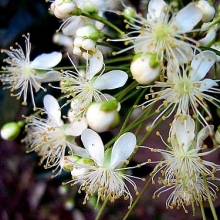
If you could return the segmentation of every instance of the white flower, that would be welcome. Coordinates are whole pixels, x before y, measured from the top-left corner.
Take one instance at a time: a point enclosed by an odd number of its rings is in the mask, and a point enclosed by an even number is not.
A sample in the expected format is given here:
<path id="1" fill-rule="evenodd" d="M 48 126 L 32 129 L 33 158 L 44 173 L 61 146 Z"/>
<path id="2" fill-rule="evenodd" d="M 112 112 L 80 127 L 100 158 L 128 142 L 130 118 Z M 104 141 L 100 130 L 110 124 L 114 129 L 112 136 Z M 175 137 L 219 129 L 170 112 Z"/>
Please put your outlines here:
<path id="1" fill-rule="evenodd" d="M 144 53 L 148 52 L 157 54 L 159 59 L 163 62 L 165 60 L 169 62 L 173 62 L 176 66 L 180 63 L 185 63 L 191 60 L 194 54 L 193 49 L 197 49 L 195 45 L 196 41 L 187 36 L 186 34 L 192 32 L 195 25 L 196 25 L 200 22 L 202 18 L 202 14 L 201 10 L 192 4 L 188 5 L 175 14 L 172 10 L 163 0 L 150 0 L 148 7 L 148 13 L 146 19 L 141 16 L 137 15 L 137 19 L 133 19 L 135 23 L 129 23 L 129 26 L 134 30 L 129 33 L 127 38 L 120 40 L 123 41 L 127 41 L 135 44 L 118 52 L 119 53 L 123 52 L 134 47 L 135 53 L 143 52 Z M 139 35 L 134 37 L 134 34 Z M 129 37 L 130 34 L 133 37 Z M 120 41 L 119 39 L 114 41 Z"/>
<path id="2" fill-rule="evenodd" d="M 207 150 L 207 146 L 202 143 L 210 133 L 210 127 L 213 131 L 214 126 L 207 126 L 200 130 L 195 138 L 195 121 L 188 115 L 182 115 L 173 121 L 171 128 L 169 140 L 168 150 L 158 149 L 151 149 L 152 152 L 160 152 L 165 160 L 159 161 L 153 172 L 152 180 L 154 183 L 154 177 L 161 172 L 162 176 L 158 178 L 158 182 L 163 185 L 163 186 L 154 193 L 158 195 L 170 189 L 174 189 L 167 201 L 167 207 L 173 208 L 175 205 L 177 207 L 191 204 L 195 202 L 199 202 L 207 198 L 207 193 L 203 184 L 203 177 L 207 178 L 209 184 L 210 184 L 209 188 L 214 200 L 216 197 L 216 191 L 211 187 L 216 187 L 210 180 L 218 180 L 220 179 L 215 177 L 215 172 L 220 169 L 220 166 L 212 162 L 203 159 L 204 156 L 210 154 L 217 149 Z"/>
<path id="3" fill-rule="evenodd" d="M 50 95 L 45 95 L 44 100 L 45 114 L 47 114 L 47 119 L 40 118 L 33 116 L 29 116 L 27 119 L 27 125 L 26 129 L 27 133 L 26 137 L 22 140 L 28 145 L 29 152 L 34 150 L 42 157 L 41 162 L 46 161 L 45 168 L 53 167 L 57 168 L 62 165 L 62 160 L 64 156 L 67 149 L 72 153 L 78 154 L 86 156 L 87 154 L 83 148 L 77 146 L 75 142 L 75 137 L 81 135 L 82 132 L 87 128 L 87 124 L 84 119 L 80 120 L 74 120 L 69 124 L 65 124 L 61 118 L 61 114 L 60 107 L 57 101 L 54 97 Z"/>
<path id="4" fill-rule="evenodd" d="M 76 72 L 69 71 L 65 71 L 62 77 L 62 81 L 61 88 L 63 93 L 65 93 L 67 98 L 71 98 L 70 101 L 76 100 L 76 105 L 74 109 L 76 115 L 83 116 L 85 115 L 85 111 L 89 104 L 93 101 L 98 101 L 109 100 L 108 96 L 101 93 L 101 90 L 109 90 L 121 87 L 125 84 L 128 78 L 127 74 L 123 71 L 119 70 L 113 70 L 104 74 L 102 69 L 104 64 L 103 61 L 103 57 L 101 52 L 97 50 L 97 53 L 91 58 L 89 64 L 87 61 L 87 66 L 85 75 L 82 75 L 77 69 L 73 63 Z M 101 71 L 100 75 L 98 73 Z"/>
<path id="5" fill-rule="evenodd" d="M 51 68 L 55 66 L 60 62 L 62 58 L 62 54 L 58 52 L 53 52 L 49 54 L 42 54 L 34 59 L 33 61 L 30 61 L 30 50 L 31 52 L 30 35 L 25 36 L 25 47 L 26 51 L 24 52 L 21 47 L 17 44 L 18 48 L 16 49 L 11 47 L 10 50 L 3 50 L 9 57 L 3 60 L 11 66 L 2 67 L 4 71 L 5 70 L 10 73 L 1 75 L 1 80 L 6 87 L 4 88 L 10 88 L 13 96 L 17 96 L 18 100 L 23 94 L 23 105 L 27 105 L 27 97 L 28 87 L 30 90 L 31 96 L 34 107 L 36 107 L 34 100 L 33 87 L 37 93 L 41 89 L 45 90 L 41 85 L 41 83 L 46 82 L 58 81 L 60 76 L 59 71 L 53 71 Z M 20 90 L 16 93 L 13 93 L 17 90 Z"/>
<path id="6" fill-rule="evenodd" d="M 135 183 L 129 178 L 133 176 L 125 175 L 124 170 L 129 168 L 122 168 L 123 164 L 127 162 L 127 160 L 131 155 L 134 151 L 136 144 L 136 139 L 135 135 L 129 132 L 122 135 L 115 143 L 112 149 L 107 149 L 105 152 L 103 143 L 100 137 L 97 133 L 90 129 L 86 129 L 82 134 L 81 138 L 84 146 L 88 152 L 90 157 L 90 162 L 80 163 L 73 163 L 73 170 L 77 168 L 79 172 L 82 168 L 84 172 L 78 174 L 74 176 L 72 181 L 74 185 L 80 183 L 81 185 L 78 192 L 84 191 L 86 192 L 84 203 L 92 196 L 97 193 L 99 198 L 103 201 L 106 197 L 112 202 L 121 197 L 122 196 L 126 199 L 130 199 L 130 206 L 133 200 L 131 194 L 127 186 L 124 181 L 125 180 L 131 184 L 134 188 L 137 195 L 138 193 L 137 188 Z"/>
<path id="7" fill-rule="evenodd" d="M 150 85 L 151 89 L 151 93 L 146 95 L 147 101 L 143 102 L 144 108 L 160 100 L 164 100 L 162 104 L 158 108 L 158 113 L 163 106 L 165 108 L 153 123 L 154 124 L 156 120 L 164 114 L 167 110 L 171 108 L 173 113 L 176 109 L 176 115 L 185 114 L 189 114 L 191 108 L 197 117 L 201 124 L 208 125 L 206 120 L 201 113 L 199 107 L 203 108 L 208 115 L 210 120 L 212 118 L 211 114 L 206 103 L 206 100 L 211 102 L 214 104 L 220 101 L 213 96 L 208 93 L 220 93 L 220 89 L 214 87 L 218 86 L 216 81 L 208 78 L 204 79 L 205 76 L 216 61 L 216 56 L 214 52 L 208 51 L 204 51 L 195 56 L 192 61 L 191 66 L 185 67 L 182 65 L 180 69 L 172 68 L 168 68 L 167 73 L 167 80 L 164 82 L 156 82 L 155 85 Z M 161 88 L 162 90 L 157 91 L 153 92 L 153 88 Z M 152 96 L 152 98 L 149 97 Z"/>

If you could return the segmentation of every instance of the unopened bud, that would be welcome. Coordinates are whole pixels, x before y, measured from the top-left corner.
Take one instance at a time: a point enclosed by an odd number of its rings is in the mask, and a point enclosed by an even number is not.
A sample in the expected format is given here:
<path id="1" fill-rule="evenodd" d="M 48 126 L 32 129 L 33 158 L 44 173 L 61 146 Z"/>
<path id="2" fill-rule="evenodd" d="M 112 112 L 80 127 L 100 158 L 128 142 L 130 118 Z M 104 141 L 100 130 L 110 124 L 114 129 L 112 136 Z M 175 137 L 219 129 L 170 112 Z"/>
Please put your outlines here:
<path id="1" fill-rule="evenodd" d="M 156 80 L 159 76 L 161 69 L 160 61 L 157 59 L 157 55 L 155 54 L 148 53 L 146 54 L 140 53 L 135 55 L 132 61 L 130 68 L 133 77 L 138 83 L 143 84 L 148 84 Z"/>
<path id="2" fill-rule="evenodd" d="M 21 129 L 24 125 L 25 124 L 24 121 L 20 121 L 18 122 L 9 122 L 4 125 L 3 126 L 1 130 L 1 137 L 6 140 L 13 140 L 18 137 L 18 136 L 20 133 Z"/>
<path id="3" fill-rule="evenodd" d="M 98 132 L 104 132 L 109 130 L 112 128 L 113 128 L 118 125 L 119 121 L 119 115 L 117 110 L 118 104 L 116 100 L 110 100 L 112 101 L 102 102 L 95 102 L 90 105 L 87 110 L 86 115 L 86 119 L 89 126 L 94 130 Z"/>
<path id="4" fill-rule="evenodd" d="M 60 0 L 55 0 L 51 5 L 51 9 L 54 13 L 54 15 L 58 18 L 63 19 L 69 17 L 77 11 L 78 9 L 76 4 L 70 0 L 69 1 L 67 0 L 68 1 Z"/>
<path id="5" fill-rule="evenodd" d="M 94 6 L 89 2 L 88 2 L 84 4 L 84 11 L 91 13 L 96 12 L 96 10 Z"/>
<path id="6" fill-rule="evenodd" d="M 88 172 L 89 169 L 85 167 L 86 168 L 77 168 L 77 166 L 73 166 L 73 168 L 71 172 L 71 175 L 74 177 L 76 177 L 85 173 Z M 90 165 L 94 165 L 94 161 L 92 159 L 88 158 L 82 158 L 78 159 L 75 163 L 80 164 Z"/>
<path id="7" fill-rule="evenodd" d="M 130 21 L 128 22 L 134 23 L 134 19 L 132 19 L 136 17 L 136 10 L 132 7 L 126 7 L 123 12 L 124 17 Z"/>
<path id="8" fill-rule="evenodd" d="M 195 6 L 199 8 L 202 12 L 203 15 L 202 20 L 204 22 L 208 22 L 212 20 L 215 14 L 215 10 L 213 6 L 210 5 L 208 1 L 204 0 L 199 0 L 199 1 L 195 3 Z"/>
<path id="9" fill-rule="evenodd" d="M 90 24 L 86 25 L 82 27 L 77 30 L 76 35 L 78 37 L 82 37 L 86 38 L 84 37 L 91 39 L 95 41 L 99 40 L 98 39 L 103 37 L 103 33 L 98 30 L 94 25 Z"/>

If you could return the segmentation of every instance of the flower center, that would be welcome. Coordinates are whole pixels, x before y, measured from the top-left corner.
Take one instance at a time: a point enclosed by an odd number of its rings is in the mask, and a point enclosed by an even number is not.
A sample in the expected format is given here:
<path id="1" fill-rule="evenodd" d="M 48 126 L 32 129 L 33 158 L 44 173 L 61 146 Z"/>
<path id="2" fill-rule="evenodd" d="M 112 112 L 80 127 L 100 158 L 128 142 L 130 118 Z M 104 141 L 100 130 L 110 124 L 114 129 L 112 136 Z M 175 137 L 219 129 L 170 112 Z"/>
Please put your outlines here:
<path id="1" fill-rule="evenodd" d="M 154 31 L 155 38 L 158 43 L 158 41 L 160 42 L 162 41 L 167 42 L 169 39 L 170 38 L 172 37 L 171 32 L 171 31 L 170 27 L 166 24 L 162 23 L 163 24 L 157 24 L 155 28 L 155 33 Z"/>
<path id="2" fill-rule="evenodd" d="M 30 77 L 33 73 L 34 71 L 31 69 L 29 64 L 25 64 L 27 65 L 24 65 L 23 69 L 22 73 L 23 72 L 25 76 Z"/>
<path id="3" fill-rule="evenodd" d="M 193 83 L 190 79 L 186 78 L 184 78 L 180 80 L 179 81 L 178 83 L 174 85 L 174 90 L 179 93 L 180 97 L 183 97 L 184 95 L 188 95 L 192 92 L 193 88 Z"/>

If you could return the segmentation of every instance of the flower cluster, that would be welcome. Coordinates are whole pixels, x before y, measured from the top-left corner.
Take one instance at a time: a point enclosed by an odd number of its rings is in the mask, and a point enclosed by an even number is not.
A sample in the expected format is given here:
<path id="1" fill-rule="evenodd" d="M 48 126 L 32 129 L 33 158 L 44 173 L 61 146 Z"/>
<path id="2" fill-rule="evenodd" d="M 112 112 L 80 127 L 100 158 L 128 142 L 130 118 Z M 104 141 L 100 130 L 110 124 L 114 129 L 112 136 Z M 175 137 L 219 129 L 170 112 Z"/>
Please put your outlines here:
<path id="1" fill-rule="evenodd" d="M 203 202 L 208 201 L 211 209 L 217 196 L 219 178 L 216 174 L 220 166 L 210 159 L 212 153 L 218 149 L 220 141 L 218 124 L 220 100 L 219 75 L 219 54 L 217 40 L 220 18 L 220 13 L 208 2 L 204 0 L 195 1 L 187 5 L 161 0 L 149 0 L 146 15 L 137 13 L 135 9 L 122 3 L 123 12 L 115 1 L 91 0 L 53 0 L 50 7 L 50 12 L 63 22 L 53 39 L 55 43 L 62 45 L 67 52 L 67 57 L 58 52 L 43 54 L 30 61 L 31 44 L 29 34 L 25 36 L 25 53 L 17 43 L 17 49 L 1 50 L 9 56 L 3 60 L 6 64 L 0 79 L 5 87 L 10 89 L 12 96 L 23 97 L 22 105 L 28 105 L 29 93 L 35 110 L 22 121 L 10 123 L 2 127 L 2 137 L 9 140 L 18 137 L 24 125 L 26 135 L 22 140 L 29 152 L 36 151 L 41 158 L 41 163 L 46 168 L 54 168 L 55 176 L 66 170 L 73 179 L 63 181 L 68 185 L 79 185 L 78 193 L 85 193 L 84 205 L 93 196 L 105 205 L 122 197 L 130 202 L 128 208 L 132 211 L 133 195 L 129 187 L 134 187 L 134 192 L 139 195 L 138 184 L 134 181 L 146 179 L 133 175 L 133 169 L 152 163 L 156 164 L 150 176 L 153 184 L 158 184 L 159 188 L 154 192 L 153 197 L 159 197 L 165 192 L 170 192 L 165 204 L 166 208 L 182 208 L 188 213 L 188 206 L 198 205 L 203 209 Z M 155 146 L 149 146 L 148 137 L 160 123 L 162 129 L 168 124 L 167 143 L 157 130 L 156 133 L 161 139 L 165 149 Z M 43 99 L 44 109 L 34 100 L 35 92 L 42 90 L 47 93 L 46 84 L 43 88 L 42 83 L 47 83 L 51 90 L 56 89 L 56 95 L 46 94 Z M 128 166 L 128 161 L 139 157 L 138 145 L 146 152 L 145 160 L 138 165 Z M 107 11 L 126 23 L 121 26 L 107 18 Z M 149 150 L 153 153 L 163 155 L 161 160 L 148 159 Z M 102 132 L 112 133 L 112 139 L 107 142 L 102 141 Z M 55 67 L 66 57 L 71 67 Z M 216 219 L 216 212 L 212 209 L 213 218 Z M 142 196 L 146 186 L 138 198 Z M 54 85 L 54 80 L 60 83 Z M 168 117 L 171 123 L 166 123 Z M 147 122 L 147 128 L 142 129 Z"/>

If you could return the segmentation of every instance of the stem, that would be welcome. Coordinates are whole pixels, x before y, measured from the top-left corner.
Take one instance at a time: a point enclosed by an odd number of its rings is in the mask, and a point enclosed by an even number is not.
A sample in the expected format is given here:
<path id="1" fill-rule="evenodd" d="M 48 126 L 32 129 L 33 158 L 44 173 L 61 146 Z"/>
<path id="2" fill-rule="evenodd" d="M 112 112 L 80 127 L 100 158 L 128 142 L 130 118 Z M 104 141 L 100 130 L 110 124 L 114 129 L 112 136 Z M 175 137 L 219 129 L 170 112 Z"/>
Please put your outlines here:
<path id="1" fill-rule="evenodd" d="M 141 197 L 142 197 L 151 181 L 151 177 L 147 182 L 142 190 L 136 199 L 133 203 L 131 207 L 126 214 L 123 219 L 124 220 L 126 220 L 127 219 L 129 215 L 132 211 Z"/>
<path id="2" fill-rule="evenodd" d="M 91 15 L 86 13 L 82 13 L 81 15 L 95 20 L 100 22 L 104 24 L 105 24 L 113 29 L 123 36 L 125 36 L 125 33 L 122 31 L 116 26 L 102 17 L 101 17 L 96 14 Z"/>
<path id="3" fill-rule="evenodd" d="M 204 203 L 200 202 L 200 208 L 202 216 L 202 219 L 205 220 L 206 220 L 206 217 L 203 204 Z"/>
<path id="4" fill-rule="evenodd" d="M 96 216 L 95 220 L 99 220 L 101 216 L 101 214 L 102 214 L 104 209 L 106 206 L 108 201 L 108 197 L 107 196 L 103 203 L 97 215 Z"/>
<path id="5" fill-rule="evenodd" d="M 213 220 L 218 220 L 217 213 L 216 215 L 215 207 L 214 207 L 212 199 L 210 193 L 208 186 L 207 180 L 205 176 L 203 176 L 203 178 L 205 189 L 207 194 L 210 207 L 213 217 Z"/>

